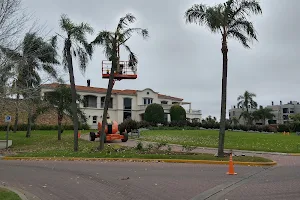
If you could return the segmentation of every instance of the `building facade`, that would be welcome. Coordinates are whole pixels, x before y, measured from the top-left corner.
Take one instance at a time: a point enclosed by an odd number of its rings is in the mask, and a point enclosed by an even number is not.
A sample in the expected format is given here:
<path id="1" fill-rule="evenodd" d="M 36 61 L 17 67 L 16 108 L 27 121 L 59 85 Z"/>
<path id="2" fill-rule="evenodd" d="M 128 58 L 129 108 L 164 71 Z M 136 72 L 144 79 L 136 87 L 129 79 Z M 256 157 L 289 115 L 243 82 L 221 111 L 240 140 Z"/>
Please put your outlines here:
<path id="1" fill-rule="evenodd" d="M 272 102 L 272 104 L 266 107 L 273 110 L 273 112 L 272 112 L 275 116 L 272 123 L 277 124 L 284 124 L 290 122 L 291 120 L 289 116 L 293 114 L 297 114 L 300 113 L 300 106 L 299 102 L 295 101 L 291 101 L 285 104 L 282 104 L 282 101 L 280 101 L 279 105 L 274 105 L 274 102 Z"/>
<path id="2" fill-rule="evenodd" d="M 192 121 L 201 121 L 201 117 L 202 115 L 201 110 L 192 110 L 190 102 L 184 102 L 183 99 L 166 95 L 163 95 L 156 92 L 149 88 L 142 90 L 113 90 L 109 106 L 108 113 L 110 116 L 110 118 L 120 123 L 124 121 L 125 119 L 130 118 L 137 121 L 140 121 L 144 119 L 144 114 L 146 107 L 150 104 L 155 103 L 160 104 L 164 108 L 165 114 L 165 120 L 170 122 L 170 109 L 173 104 L 188 105 L 189 107 L 186 111 L 187 120 Z M 102 121 L 102 117 L 104 106 L 104 102 L 106 93 L 106 89 L 102 88 L 91 87 L 89 82 L 87 86 L 76 86 L 77 93 L 85 100 L 85 103 L 80 105 L 80 107 L 86 115 L 88 120 L 88 124 L 93 128 L 97 127 L 98 122 Z M 44 97 L 45 93 L 53 91 L 59 84 L 57 83 L 50 84 L 46 84 L 42 85 L 41 90 L 41 95 Z"/>
<path id="3" fill-rule="evenodd" d="M 300 113 L 300 106 L 299 102 L 295 101 L 291 101 L 285 104 L 282 104 L 282 101 L 277 105 L 276 106 L 272 100 L 272 104 L 265 107 L 268 108 L 272 109 L 272 112 L 274 115 L 273 119 L 267 120 L 266 120 L 265 124 L 284 124 L 290 122 L 291 120 L 289 116 L 293 114 L 295 114 Z M 245 122 L 243 118 L 239 118 L 241 114 L 243 111 L 243 109 L 239 108 L 236 106 L 232 106 L 232 107 L 229 111 L 229 119 L 231 119 L 234 117 L 238 119 L 240 124 L 245 124 Z M 256 110 L 257 109 L 249 109 L 249 112 L 252 112 Z"/>

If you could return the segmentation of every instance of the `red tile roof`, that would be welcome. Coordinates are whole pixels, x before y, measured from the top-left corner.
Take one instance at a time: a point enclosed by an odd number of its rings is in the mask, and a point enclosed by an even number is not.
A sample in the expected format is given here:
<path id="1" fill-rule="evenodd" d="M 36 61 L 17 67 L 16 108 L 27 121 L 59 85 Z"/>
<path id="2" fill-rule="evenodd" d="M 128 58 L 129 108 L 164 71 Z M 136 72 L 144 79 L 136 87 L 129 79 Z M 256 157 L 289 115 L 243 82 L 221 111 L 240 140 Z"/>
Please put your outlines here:
<path id="1" fill-rule="evenodd" d="M 86 92 L 102 93 L 106 93 L 107 88 L 100 88 L 92 87 L 82 86 L 76 85 L 76 89 L 77 91 Z M 127 90 L 113 90 L 112 93 L 113 94 L 133 95 L 136 95 L 137 91 L 138 90 L 129 90 L 125 89 Z M 183 99 L 166 95 L 160 94 L 158 94 L 158 98 L 165 99 L 167 99 L 177 101 L 182 101 Z M 59 86 L 59 83 L 52 83 L 50 84 L 44 84 L 43 83 L 42 88 L 51 88 L 51 89 L 55 88 Z M 67 84 L 68 88 L 69 87 L 71 86 Z"/>

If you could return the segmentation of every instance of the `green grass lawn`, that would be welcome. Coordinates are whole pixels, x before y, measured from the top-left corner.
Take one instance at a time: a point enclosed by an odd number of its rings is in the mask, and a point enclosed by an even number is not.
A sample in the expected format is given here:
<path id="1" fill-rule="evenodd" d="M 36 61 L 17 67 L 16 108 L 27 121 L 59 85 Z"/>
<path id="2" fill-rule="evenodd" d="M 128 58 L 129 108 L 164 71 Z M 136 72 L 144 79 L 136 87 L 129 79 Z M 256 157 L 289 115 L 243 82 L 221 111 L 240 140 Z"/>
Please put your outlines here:
<path id="1" fill-rule="evenodd" d="M 16 194 L 15 193 L 5 189 L 1 188 L 0 189 L 0 199 L 3 200 L 21 200 L 21 198 Z"/>
<path id="2" fill-rule="evenodd" d="M 240 132 L 226 131 L 225 142 L 225 148 L 228 149 L 251 150 L 256 151 L 281 152 L 288 153 L 300 153 L 300 136 L 298 136 L 294 133 L 289 136 L 283 135 L 279 133 L 275 134 L 254 133 L 248 132 Z M 214 130 L 153 130 L 149 131 L 141 131 L 142 140 L 150 141 L 155 142 L 166 142 L 170 144 L 175 144 L 195 146 L 204 147 L 218 147 L 218 136 L 219 132 Z"/>
<path id="3" fill-rule="evenodd" d="M 122 147 L 116 143 L 106 146 L 105 150 L 101 152 L 95 150 L 99 144 L 98 142 L 92 142 L 79 139 L 79 152 L 73 152 L 73 135 L 72 131 L 65 131 L 62 135 L 62 140 L 58 142 L 56 131 L 33 131 L 30 138 L 25 138 L 25 132 L 10 133 L 8 138 L 13 140 L 13 144 L 10 150 L 15 154 L 12 156 L 25 157 L 75 157 L 98 158 L 136 158 L 159 159 L 179 159 L 202 160 L 223 160 L 228 161 L 228 158 L 217 158 L 210 154 L 192 154 L 168 153 L 164 151 L 159 151 L 155 153 L 148 153 L 144 151 L 139 151 L 135 149 Z M 235 161 L 264 162 L 264 161 L 268 162 L 269 160 L 264 158 L 254 157 L 236 157 Z M 5 139 L 5 132 L 0 132 L 0 139 Z"/>

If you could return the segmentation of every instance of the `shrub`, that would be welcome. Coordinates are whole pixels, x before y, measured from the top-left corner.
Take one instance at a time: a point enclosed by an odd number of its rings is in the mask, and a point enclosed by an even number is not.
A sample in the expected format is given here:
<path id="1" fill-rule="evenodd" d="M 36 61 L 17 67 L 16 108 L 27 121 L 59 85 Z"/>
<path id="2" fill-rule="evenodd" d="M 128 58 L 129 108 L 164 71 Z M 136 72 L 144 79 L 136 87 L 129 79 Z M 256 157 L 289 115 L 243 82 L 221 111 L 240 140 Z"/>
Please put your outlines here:
<path id="1" fill-rule="evenodd" d="M 219 123 L 215 123 L 212 125 L 214 129 L 220 129 L 220 124 Z"/>
<path id="2" fill-rule="evenodd" d="M 199 127 L 199 128 L 203 125 L 199 122 L 191 122 L 193 123 L 189 123 L 188 122 L 189 126 L 194 127 Z"/>
<path id="3" fill-rule="evenodd" d="M 137 150 L 142 151 L 144 149 L 143 144 L 140 140 L 139 142 L 138 140 L 137 145 L 135 148 Z"/>
<path id="4" fill-rule="evenodd" d="M 140 121 L 138 122 L 137 123 L 137 128 L 149 128 L 150 127 L 150 123 L 146 121 Z"/>
<path id="5" fill-rule="evenodd" d="M 280 124 L 279 126 L 278 124 L 278 132 L 285 132 L 283 131 L 288 132 L 290 131 L 290 130 L 288 126 L 284 124 Z"/>
<path id="6" fill-rule="evenodd" d="M 133 130 L 138 128 L 138 123 L 135 121 L 131 119 L 127 119 L 125 120 L 120 124 L 119 125 L 119 130 L 121 133 L 126 131 L 125 130 L 126 128 L 127 132 L 131 132 Z"/>
<path id="7" fill-rule="evenodd" d="M 169 125 L 171 127 L 183 127 L 187 125 L 187 121 L 185 120 L 182 120 L 178 121 L 171 121 Z"/>
<path id="8" fill-rule="evenodd" d="M 147 122 L 158 124 L 156 123 L 163 123 L 164 121 L 164 110 L 162 106 L 158 104 L 154 103 L 149 105 L 148 105 L 145 111 L 144 117 Z"/>
<path id="9" fill-rule="evenodd" d="M 247 126 L 245 125 L 240 125 L 240 129 L 244 131 L 248 131 L 249 130 Z"/>
<path id="10" fill-rule="evenodd" d="M 181 106 L 176 104 L 174 105 L 170 108 L 170 111 L 171 121 L 182 121 L 186 120 L 186 112 L 184 108 Z"/>

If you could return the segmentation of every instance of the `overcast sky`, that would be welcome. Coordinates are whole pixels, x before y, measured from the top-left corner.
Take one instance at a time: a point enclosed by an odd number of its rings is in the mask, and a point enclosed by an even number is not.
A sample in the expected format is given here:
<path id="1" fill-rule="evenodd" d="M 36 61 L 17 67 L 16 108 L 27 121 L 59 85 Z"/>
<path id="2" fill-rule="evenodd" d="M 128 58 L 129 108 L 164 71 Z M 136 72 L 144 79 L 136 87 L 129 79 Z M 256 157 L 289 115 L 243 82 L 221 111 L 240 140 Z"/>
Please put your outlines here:
<path id="1" fill-rule="evenodd" d="M 110 30 L 114 29 L 120 17 L 131 11 L 136 17 L 137 21 L 133 26 L 149 29 L 150 38 L 144 41 L 138 34 L 127 43 L 139 58 L 138 73 L 138 80 L 123 80 L 115 84 L 116 89 L 140 89 L 150 88 L 160 93 L 183 98 L 188 102 L 192 102 L 192 109 L 201 109 L 204 117 L 211 115 L 220 118 L 221 80 L 222 68 L 221 37 L 217 34 L 212 34 L 204 27 L 186 24 L 183 17 L 185 11 L 195 3 L 204 3 L 212 5 L 226 0 L 154 0 L 150 1 L 138 0 L 47 0 L 24 0 L 23 5 L 39 20 L 39 24 L 46 24 L 51 33 L 59 32 L 59 20 L 62 13 L 66 14 L 75 22 L 87 22 L 92 25 L 95 30 L 95 34 L 101 30 L 106 29 Z M 300 16 L 298 9 L 300 5 L 300 0 L 260 0 L 264 15 L 251 17 L 250 20 L 254 22 L 258 35 L 259 42 L 251 43 L 251 49 L 244 49 L 237 41 L 229 40 L 229 61 L 227 107 L 228 109 L 235 104 L 238 96 L 248 90 L 257 94 L 257 101 L 259 105 L 270 105 L 273 100 L 276 104 L 281 100 L 285 102 L 292 100 L 300 100 L 299 85 L 300 59 L 299 52 L 300 44 L 298 23 Z M 108 81 L 101 78 L 101 61 L 105 59 L 101 49 L 98 47 L 89 65 L 85 75 L 81 75 L 76 62 L 74 67 L 76 68 L 75 78 L 76 84 L 86 85 L 86 79 L 91 79 L 91 85 L 95 87 L 107 87 Z M 122 53 L 121 58 L 126 59 L 127 55 Z M 95 35 L 88 37 L 91 41 Z"/>

